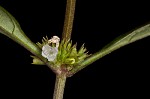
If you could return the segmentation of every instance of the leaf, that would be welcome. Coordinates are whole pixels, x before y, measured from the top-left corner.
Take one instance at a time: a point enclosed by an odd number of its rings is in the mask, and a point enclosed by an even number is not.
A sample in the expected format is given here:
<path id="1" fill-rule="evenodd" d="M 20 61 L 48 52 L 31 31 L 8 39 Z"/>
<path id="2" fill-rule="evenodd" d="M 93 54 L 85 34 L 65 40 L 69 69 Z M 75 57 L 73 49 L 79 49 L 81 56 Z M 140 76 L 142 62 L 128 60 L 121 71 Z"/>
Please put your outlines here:
<path id="1" fill-rule="evenodd" d="M 3 8 L 0 6 L 0 33 L 4 34 L 5 35 L 21 45 L 31 52 L 35 55 L 36 55 L 40 57 L 41 57 L 41 49 L 39 49 L 39 47 L 30 40 L 25 34 L 22 30 L 19 24 L 13 16 Z"/>
<path id="2" fill-rule="evenodd" d="M 110 53 L 126 45 L 136 41 L 144 38 L 150 36 L 150 24 L 148 24 L 144 26 L 133 31 L 129 33 L 127 33 L 125 34 L 120 36 L 107 45 L 99 51 L 87 58 L 85 61 L 81 62 L 82 63 L 71 72 L 74 73 L 84 68 L 97 60 Z"/>

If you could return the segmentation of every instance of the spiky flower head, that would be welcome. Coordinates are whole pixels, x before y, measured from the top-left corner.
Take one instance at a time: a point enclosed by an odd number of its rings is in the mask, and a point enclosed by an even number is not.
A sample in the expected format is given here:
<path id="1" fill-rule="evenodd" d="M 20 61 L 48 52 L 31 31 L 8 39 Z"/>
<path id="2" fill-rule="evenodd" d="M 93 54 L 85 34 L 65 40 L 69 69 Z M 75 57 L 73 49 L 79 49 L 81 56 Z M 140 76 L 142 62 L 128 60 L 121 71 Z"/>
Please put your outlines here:
<path id="1" fill-rule="evenodd" d="M 76 65 L 83 61 L 83 60 L 89 56 L 87 52 L 86 53 L 86 48 L 84 47 L 84 43 L 78 51 L 77 48 L 77 43 L 73 45 L 72 42 L 73 41 L 67 40 L 69 41 L 62 40 L 58 49 L 59 51 L 58 50 L 57 61 L 60 62 L 62 64 L 68 65 L 66 64 L 71 65 Z"/>
<path id="2" fill-rule="evenodd" d="M 60 44 L 59 43 L 60 39 L 56 36 L 54 36 L 50 39 L 49 40 L 47 36 L 45 37 L 43 37 L 42 42 L 43 43 L 39 43 L 38 41 L 37 45 L 42 49 L 41 55 L 46 58 L 47 58 L 48 61 L 53 63 L 56 64 L 58 65 L 56 66 L 65 66 L 68 68 L 66 69 L 71 69 L 75 66 L 81 64 L 79 63 L 83 61 L 83 60 L 89 56 L 85 47 L 84 48 L 84 44 L 81 46 L 79 50 L 77 50 L 77 43 L 73 45 L 71 40 L 62 40 Z M 34 63 L 35 59 L 37 63 L 37 58 L 36 60 L 35 57 L 33 57 L 34 59 L 33 64 L 36 64 L 36 63 Z M 41 64 L 41 61 L 40 62 Z"/>

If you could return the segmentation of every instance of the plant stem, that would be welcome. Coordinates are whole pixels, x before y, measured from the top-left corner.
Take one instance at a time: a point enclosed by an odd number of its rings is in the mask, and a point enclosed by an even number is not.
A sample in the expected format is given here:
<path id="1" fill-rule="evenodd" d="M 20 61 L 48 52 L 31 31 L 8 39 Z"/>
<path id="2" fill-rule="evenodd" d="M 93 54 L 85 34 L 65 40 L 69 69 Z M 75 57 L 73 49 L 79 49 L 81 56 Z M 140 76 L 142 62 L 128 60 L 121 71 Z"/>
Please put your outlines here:
<path id="1" fill-rule="evenodd" d="M 75 9 L 76 0 L 67 0 L 66 9 L 65 18 L 63 30 L 62 37 L 62 39 L 69 40 L 71 37 L 72 30 L 74 17 Z"/>
<path id="2" fill-rule="evenodd" d="M 66 9 L 64 24 L 62 36 L 62 39 L 69 40 L 71 37 L 72 30 L 74 17 L 75 10 L 75 6 L 76 0 L 67 0 Z M 67 78 L 65 73 L 60 73 L 62 74 L 56 74 L 55 88 L 54 89 L 53 99 L 63 99 L 64 89 L 65 88 L 66 78 Z"/>
<path id="3" fill-rule="evenodd" d="M 53 99 L 63 99 L 64 90 L 66 81 L 66 75 L 64 74 L 56 74 L 55 88 L 54 90 Z"/>

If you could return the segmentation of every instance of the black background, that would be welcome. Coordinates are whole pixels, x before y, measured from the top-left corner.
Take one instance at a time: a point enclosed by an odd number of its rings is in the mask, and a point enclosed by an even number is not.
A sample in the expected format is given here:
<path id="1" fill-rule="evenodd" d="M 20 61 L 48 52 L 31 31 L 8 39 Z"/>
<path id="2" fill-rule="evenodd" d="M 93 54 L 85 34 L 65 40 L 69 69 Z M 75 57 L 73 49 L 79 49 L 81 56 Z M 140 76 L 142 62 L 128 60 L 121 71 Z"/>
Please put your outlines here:
<path id="1" fill-rule="evenodd" d="M 148 96 L 149 84 L 149 65 L 150 47 L 149 49 L 150 38 L 148 37 L 143 39 L 117 50 L 110 54 L 97 61 L 81 71 L 76 74 L 72 77 L 67 79 L 64 97 L 64 99 L 96 99 L 115 98 L 142 97 Z M 143 25 L 150 22 L 150 19 L 148 2 L 140 1 L 133 2 L 127 1 L 117 1 L 109 2 L 111 1 L 88 0 L 77 0 L 76 11 L 72 36 L 73 43 L 78 42 L 78 46 L 81 46 L 84 42 L 90 54 L 99 50 L 105 45 L 107 44 L 116 37 L 129 31 L 135 28 Z M 1 64 L 0 67 L 1 78 L 0 82 L 1 82 L 0 88 L 2 99 L 12 98 L 21 99 L 26 98 L 37 99 L 52 99 L 53 91 L 55 80 L 55 75 L 49 68 L 45 66 L 41 66 L 31 65 L 32 58 L 30 57 L 31 53 L 22 47 L 5 36 L 0 34 L 0 50 L 1 54 L 0 59 Z M 54 35 L 58 35 L 60 38 L 62 33 L 65 8 L 66 0 L 44 0 L 40 1 L 36 0 L 35 1 L 27 0 L 0 0 L 0 5 L 10 12 L 19 22 L 23 30 L 30 39 L 34 42 L 41 41 L 42 37 L 47 35 L 49 38 Z"/>

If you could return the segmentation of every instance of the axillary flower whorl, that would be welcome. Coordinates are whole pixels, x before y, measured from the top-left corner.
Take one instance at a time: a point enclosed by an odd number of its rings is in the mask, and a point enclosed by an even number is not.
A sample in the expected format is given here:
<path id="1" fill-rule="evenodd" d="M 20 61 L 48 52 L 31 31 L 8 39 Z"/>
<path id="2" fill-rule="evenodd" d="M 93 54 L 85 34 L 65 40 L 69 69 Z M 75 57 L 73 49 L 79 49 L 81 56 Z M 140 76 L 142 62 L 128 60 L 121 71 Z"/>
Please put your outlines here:
<path id="1" fill-rule="evenodd" d="M 60 38 L 58 36 L 54 36 L 50 39 L 49 40 L 47 36 L 45 37 L 43 37 L 42 42 L 43 43 L 39 43 L 39 41 L 37 44 L 41 49 L 42 50 L 41 55 L 48 60 L 48 61 L 54 63 L 52 64 L 57 64 L 57 67 L 59 63 L 59 66 L 66 65 L 64 66 L 72 67 L 79 64 L 86 58 L 89 56 L 87 52 L 86 53 L 86 48 L 84 47 L 84 43 L 78 51 L 77 48 L 77 44 L 75 44 L 73 45 L 71 40 L 62 40 L 60 44 Z M 33 59 L 33 63 L 31 64 L 37 64 L 41 65 L 42 64 L 40 60 L 38 62 L 38 60 L 35 56 L 33 57 L 32 55 Z"/>

